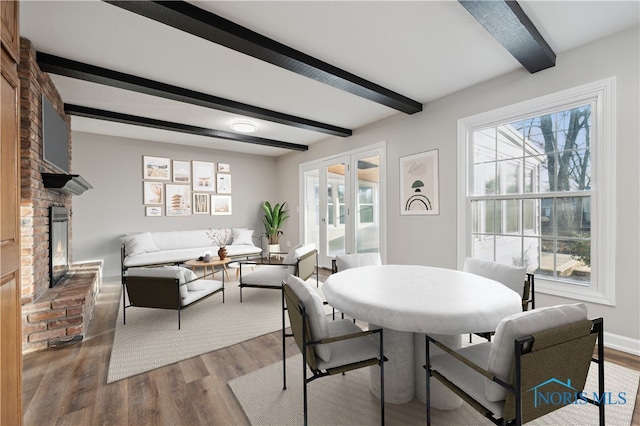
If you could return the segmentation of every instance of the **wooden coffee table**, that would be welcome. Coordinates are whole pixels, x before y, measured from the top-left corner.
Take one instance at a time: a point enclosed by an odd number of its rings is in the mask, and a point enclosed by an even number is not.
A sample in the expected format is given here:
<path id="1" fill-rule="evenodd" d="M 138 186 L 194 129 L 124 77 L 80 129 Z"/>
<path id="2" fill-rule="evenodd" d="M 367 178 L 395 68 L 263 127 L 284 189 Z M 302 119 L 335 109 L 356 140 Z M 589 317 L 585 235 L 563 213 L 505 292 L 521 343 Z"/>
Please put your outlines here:
<path id="1" fill-rule="evenodd" d="M 220 260 L 221 259 L 212 259 L 208 262 L 197 260 L 190 260 L 185 262 L 185 264 L 193 269 L 196 267 L 202 267 L 204 271 L 204 277 L 208 276 L 207 275 L 207 267 L 211 267 L 211 274 L 213 278 L 215 271 L 215 266 L 223 266 L 223 273 L 226 274 L 227 281 L 230 281 L 226 265 L 232 260 L 227 258 Z"/>

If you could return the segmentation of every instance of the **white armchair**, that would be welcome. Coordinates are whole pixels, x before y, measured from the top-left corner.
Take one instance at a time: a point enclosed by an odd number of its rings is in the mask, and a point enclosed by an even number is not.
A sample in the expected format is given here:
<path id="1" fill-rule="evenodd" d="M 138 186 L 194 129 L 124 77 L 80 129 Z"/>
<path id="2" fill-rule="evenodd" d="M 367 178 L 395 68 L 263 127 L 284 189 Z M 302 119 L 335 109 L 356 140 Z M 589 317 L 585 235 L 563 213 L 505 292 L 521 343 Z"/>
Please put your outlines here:
<path id="1" fill-rule="evenodd" d="M 296 246 L 284 258 L 282 264 L 265 263 L 258 265 L 254 262 L 240 262 L 240 276 L 239 280 L 240 296 L 240 300 L 242 303 L 242 289 L 248 287 L 270 289 L 276 289 L 280 290 L 282 287 L 282 282 L 286 280 L 289 275 L 293 275 L 298 277 L 305 281 L 316 274 L 316 285 L 319 286 L 317 271 L 317 251 L 314 244 Z M 246 272 L 248 266 L 257 266 L 254 271 Z"/>
<path id="2" fill-rule="evenodd" d="M 336 255 L 335 259 L 332 262 L 332 273 L 352 268 L 366 266 L 382 265 L 380 253 L 357 253 L 355 254 L 346 254 Z"/>

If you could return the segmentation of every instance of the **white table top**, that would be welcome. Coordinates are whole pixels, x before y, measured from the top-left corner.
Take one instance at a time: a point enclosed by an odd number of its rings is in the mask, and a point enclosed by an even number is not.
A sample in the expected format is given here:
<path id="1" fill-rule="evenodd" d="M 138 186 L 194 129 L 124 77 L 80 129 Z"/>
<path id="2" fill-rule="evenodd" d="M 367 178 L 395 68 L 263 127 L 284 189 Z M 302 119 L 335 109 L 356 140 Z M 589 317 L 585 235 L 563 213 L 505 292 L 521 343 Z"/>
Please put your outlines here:
<path id="1" fill-rule="evenodd" d="M 477 275 L 449 269 L 412 265 L 383 265 L 348 269 L 330 276 L 323 285 L 323 292 L 330 305 L 352 317 L 394 330 L 401 331 L 441 334 L 456 334 L 492 331 L 504 317 L 522 311 L 521 298 L 517 293 L 500 283 Z"/>

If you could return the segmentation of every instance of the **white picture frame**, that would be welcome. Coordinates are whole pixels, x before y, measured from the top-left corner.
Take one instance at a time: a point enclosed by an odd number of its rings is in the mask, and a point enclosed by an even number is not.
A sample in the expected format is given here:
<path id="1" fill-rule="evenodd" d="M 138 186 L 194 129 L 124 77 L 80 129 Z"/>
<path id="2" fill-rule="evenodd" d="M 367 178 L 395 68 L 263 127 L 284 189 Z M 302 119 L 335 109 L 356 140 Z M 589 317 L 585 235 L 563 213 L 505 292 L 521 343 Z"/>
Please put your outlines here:
<path id="1" fill-rule="evenodd" d="M 171 181 L 171 159 L 163 157 L 147 156 L 143 156 L 143 179 L 147 180 L 154 180 Z"/>
<path id="2" fill-rule="evenodd" d="M 438 149 L 433 150 L 406 156 L 400 158 L 400 215 L 439 215 Z"/>
<path id="3" fill-rule="evenodd" d="M 162 207 L 160 206 L 149 206 L 145 207 L 145 216 L 150 217 L 158 217 L 162 216 Z"/>
<path id="4" fill-rule="evenodd" d="M 172 160 L 173 181 L 174 183 L 178 183 L 187 184 L 191 183 L 191 161 Z"/>
<path id="5" fill-rule="evenodd" d="M 232 200 L 231 196 L 227 195 L 211 195 L 211 215 L 232 215 Z"/>
<path id="6" fill-rule="evenodd" d="M 217 193 L 222 194 L 231 194 L 231 174 L 218 173 L 216 177 L 216 185 Z"/>
<path id="7" fill-rule="evenodd" d="M 192 203 L 191 190 L 189 185 L 175 184 L 165 184 L 165 216 L 186 216 L 191 215 L 191 205 Z"/>
<path id="8" fill-rule="evenodd" d="M 206 193 L 195 193 L 194 191 L 193 196 L 192 210 L 194 215 L 204 214 L 209 215 L 210 213 L 210 194 Z"/>
<path id="9" fill-rule="evenodd" d="M 159 181 L 143 181 L 143 204 L 148 205 L 160 205 L 164 204 L 164 183 Z"/>
<path id="10" fill-rule="evenodd" d="M 215 174 L 216 176 L 215 162 L 199 161 L 194 160 L 192 163 L 192 187 L 193 191 L 206 192 L 215 192 L 216 188 Z"/>

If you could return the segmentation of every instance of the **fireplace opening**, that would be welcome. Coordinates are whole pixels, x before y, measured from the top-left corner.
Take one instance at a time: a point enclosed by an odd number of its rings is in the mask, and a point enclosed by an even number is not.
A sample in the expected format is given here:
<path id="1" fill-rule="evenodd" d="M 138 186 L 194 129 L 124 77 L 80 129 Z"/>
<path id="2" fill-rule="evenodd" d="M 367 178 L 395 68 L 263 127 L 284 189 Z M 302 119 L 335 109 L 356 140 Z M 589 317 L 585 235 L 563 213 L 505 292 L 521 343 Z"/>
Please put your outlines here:
<path id="1" fill-rule="evenodd" d="M 69 226 L 69 213 L 67 208 L 52 206 L 50 209 L 49 233 L 50 241 L 49 249 L 50 269 L 50 288 L 60 283 L 69 270 L 68 236 Z"/>

